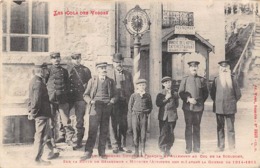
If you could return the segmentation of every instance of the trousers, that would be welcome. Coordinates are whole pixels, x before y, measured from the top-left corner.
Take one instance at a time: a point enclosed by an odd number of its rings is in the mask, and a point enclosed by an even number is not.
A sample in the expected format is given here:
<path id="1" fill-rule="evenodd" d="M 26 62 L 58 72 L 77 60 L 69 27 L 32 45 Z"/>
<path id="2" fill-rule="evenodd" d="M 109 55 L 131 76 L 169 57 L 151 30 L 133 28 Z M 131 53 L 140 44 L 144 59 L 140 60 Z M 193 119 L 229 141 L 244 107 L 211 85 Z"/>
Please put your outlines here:
<path id="1" fill-rule="evenodd" d="M 91 110 L 95 112 L 91 113 L 89 117 L 89 128 L 88 137 L 87 141 L 85 145 L 85 152 L 87 152 L 91 154 L 93 153 L 93 148 L 94 148 L 98 130 L 98 127 L 100 132 L 99 134 L 98 151 L 99 155 L 101 155 L 105 154 L 106 143 L 108 135 L 109 127 L 109 120 L 112 108 L 112 105 L 108 105 L 108 104 L 101 101 L 96 101 L 95 105 L 92 105 Z"/>
<path id="2" fill-rule="evenodd" d="M 148 114 L 143 113 L 139 113 L 133 112 L 135 114 L 132 114 L 132 121 L 133 135 L 133 139 L 135 147 L 139 147 L 139 142 L 141 142 L 141 147 L 144 148 L 145 148 L 146 138 L 147 127 L 148 121 Z"/>
<path id="3" fill-rule="evenodd" d="M 226 120 L 227 127 L 227 131 L 228 141 L 229 149 L 231 150 L 235 149 L 235 130 L 234 126 L 235 118 L 235 114 L 224 115 L 222 114 L 216 114 L 217 126 L 217 130 L 218 144 L 218 148 L 223 149 L 225 148 L 225 122 Z"/>
<path id="4" fill-rule="evenodd" d="M 174 134 L 174 129 L 176 125 L 176 121 L 172 122 L 168 122 L 167 120 L 163 121 L 164 120 L 159 120 L 159 127 L 160 131 L 159 142 L 158 142 L 160 150 L 164 152 L 167 151 L 169 151 L 173 145 L 175 139 Z"/>
<path id="5" fill-rule="evenodd" d="M 200 125 L 203 112 L 198 112 L 188 111 L 184 110 L 184 115 L 186 127 L 185 130 L 185 136 L 186 146 L 186 150 L 191 151 L 192 151 L 193 148 L 193 151 L 198 152 L 200 151 Z"/>

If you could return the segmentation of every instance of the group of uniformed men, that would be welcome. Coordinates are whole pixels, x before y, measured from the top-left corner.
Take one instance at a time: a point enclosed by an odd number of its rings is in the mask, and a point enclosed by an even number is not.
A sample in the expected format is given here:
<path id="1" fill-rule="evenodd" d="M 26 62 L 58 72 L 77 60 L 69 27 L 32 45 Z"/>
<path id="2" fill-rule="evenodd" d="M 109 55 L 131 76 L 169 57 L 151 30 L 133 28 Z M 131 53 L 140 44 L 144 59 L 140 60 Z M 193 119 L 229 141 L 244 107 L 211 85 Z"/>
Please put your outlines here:
<path id="1" fill-rule="evenodd" d="M 98 132 L 99 132 L 98 146 L 98 154 L 103 159 L 107 158 L 105 151 L 107 139 L 111 139 L 113 149 L 113 153 L 125 152 L 130 153 L 133 151 L 126 149 L 126 139 L 127 131 L 133 132 L 133 144 L 135 148 L 133 158 L 139 157 L 139 140 L 141 144 L 141 156 L 147 156 L 145 152 L 145 146 L 148 117 L 152 110 L 152 102 L 150 94 L 146 90 L 146 80 L 142 79 L 136 80 L 134 88 L 133 79 L 131 73 L 124 69 L 122 64 L 123 60 L 122 54 L 116 52 L 113 56 L 113 71 L 109 77 L 107 71 L 107 62 L 96 62 L 96 68 L 97 76 L 91 76 L 90 70 L 81 64 L 81 53 L 75 53 L 71 55 L 71 63 L 66 70 L 60 65 L 61 59 L 59 52 L 54 52 L 50 54 L 52 66 L 47 67 L 47 64 L 35 65 L 34 72 L 35 77 L 31 80 L 29 88 L 29 119 L 35 119 L 35 126 L 36 130 L 34 143 L 36 152 L 35 161 L 39 164 L 50 164 L 50 162 L 42 160 L 43 149 L 45 144 L 51 149 L 47 159 L 53 159 L 59 157 L 59 152 L 56 148 L 56 143 L 65 142 L 76 150 L 82 147 L 82 140 L 85 132 L 84 123 L 84 119 L 85 113 L 89 114 L 89 125 L 88 138 L 85 145 L 85 152 L 81 160 L 85 160 L 91 158 L 96 141 Z M 174 129 L 178 118 L 177 111 L 179 96 L 183 101 L 183 109 L 186 126 L 185 131 L 186 149 L 185 153 L 200 152 L 200 123 L 204 108 L 204 103 L 208 96 L 208 88 L 205 79 L 197 75 L 199 62 L 195 61 L 188 62 L 190 74 L 182 79 L 178 93 L 172 90 L 172 78 L 167 76 L 161 79 L 163 90 L 159 92 L 156 98 L 156 104 L 159 108 L 158 116 L 160 133 L 159 140 L 159 147 L 162 153 L 162 157 L 169 156 L 171 148 L 174 142 Z M 224 129 L 225 119 L 227 123 L 229 148 L 235 150 L 235 137 L 234 124 L 236 109 L 236 102 L 240 99 L 241 95 L 237 82 L 230 72 L 229 61 L 220 61 L 219 76 L 214 79 L 210 94 L 214 102 L 214 112 L 216 112 L 217 124 L 218 146 L 218 151 L 224 151 L 225 145 L 225 134 Z M 76 120 L 76 132 L 70 123 L 70 112 L 73 106 L 75 110 Z M 76 141 L 72 141 L 75 131 L 76 133 Z M 58 134 L 56 132 L 58 125 Z M 59 135 L 57 138 L 55 134 Z"/>

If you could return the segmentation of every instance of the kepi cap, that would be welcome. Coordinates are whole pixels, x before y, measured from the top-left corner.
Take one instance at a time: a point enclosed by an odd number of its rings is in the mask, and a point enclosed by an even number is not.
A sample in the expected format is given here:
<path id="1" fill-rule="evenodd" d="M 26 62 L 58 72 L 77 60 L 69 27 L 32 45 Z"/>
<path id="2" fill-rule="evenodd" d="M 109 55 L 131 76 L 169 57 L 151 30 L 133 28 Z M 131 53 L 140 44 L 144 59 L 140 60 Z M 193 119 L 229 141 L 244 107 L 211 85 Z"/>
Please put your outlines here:
<path id="1" fill-rule="evenodd" d="M 226 60 L 218 62 L 219 65 L 223 67 L 225 67 L 229 65 L 230 65 L 230 61 L 229 60 Z"/>
<path id="2" fill-rule="evenodd" d="M 144 79 L 139 79 L 135 82 L 137 83 L 135 84 L 146 83 L 148 82 Z"/>
<path id="3" fill-rule="evenodd" d="M 201 63 L 198 61 L 191 61 L 187 63 L 189 66 L 199 65 Z"/>
<path id="4" fill-rule="evenodd" d="M 51 52 L 50 54 L 50 58 L 55 58 L 60 57 L 60 52 Z"/>
<path id="5" fill-rule="evenodd" d="M 107 62 L 98 62 L 100 63 L 96 63 L 96 69 L 98 67 L 107 66 Z"/>
<path id="6" fill-rule="evenodd" d="M 168 76 L 166 76 L 162 78 L 161 83 L 163 83 L 167 81 L 172 81 L 172 78 Z"/>
<path id="7" fill-rule="evenodd" d="M 77 59 L 81 58 L 81 53 L 72 53 L 71 58 L 73 59 Z"/>
<path id="8" fill-rule="evenodd" d="M 113 62 L 121 62 L 123 59 L 123 57 L 121 53 L 115 53 L 113 56 Z"/>

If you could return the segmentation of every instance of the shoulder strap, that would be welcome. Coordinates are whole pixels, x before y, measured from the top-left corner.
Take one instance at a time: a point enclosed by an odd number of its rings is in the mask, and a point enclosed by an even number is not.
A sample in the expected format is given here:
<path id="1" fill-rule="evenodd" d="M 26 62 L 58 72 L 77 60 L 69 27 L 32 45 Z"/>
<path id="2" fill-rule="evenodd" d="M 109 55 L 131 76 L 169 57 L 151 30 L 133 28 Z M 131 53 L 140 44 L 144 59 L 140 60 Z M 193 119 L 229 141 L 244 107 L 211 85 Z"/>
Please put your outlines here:
<path id="1" fill-rule="evenodd" d="M 82 85 L 84 86 L 84 85 L 75 67 L 73 67 L 73 69 L 75 72 Z"/>

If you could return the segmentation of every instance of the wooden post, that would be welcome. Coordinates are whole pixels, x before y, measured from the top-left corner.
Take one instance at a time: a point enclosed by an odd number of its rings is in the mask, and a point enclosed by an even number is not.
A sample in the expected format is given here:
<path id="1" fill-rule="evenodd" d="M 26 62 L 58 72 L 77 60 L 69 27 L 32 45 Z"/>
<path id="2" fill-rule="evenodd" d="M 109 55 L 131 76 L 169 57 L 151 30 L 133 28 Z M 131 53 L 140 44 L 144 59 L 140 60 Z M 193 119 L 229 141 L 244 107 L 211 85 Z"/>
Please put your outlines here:
<path id="1" fill-rule="evenodd" d="M 162 59 L 162 4 L 159 2 L 151 2 L 150 7 L 151 22 L 150 33 L 150 49 L 149 66 L 150 84 L 150 93 L 152 97 L 153 105 L 153 111 L 151 115 L 149 127 L 151 135 L 151 137 L 158 137 L 159 133 L 158 120 L 158 109 L 154 102 L 155 102 L 156 97 L 157 93 L 161 90 L 161 81 L 160 83 L 162 76 L 162 63 L 161 65 Z"/>

